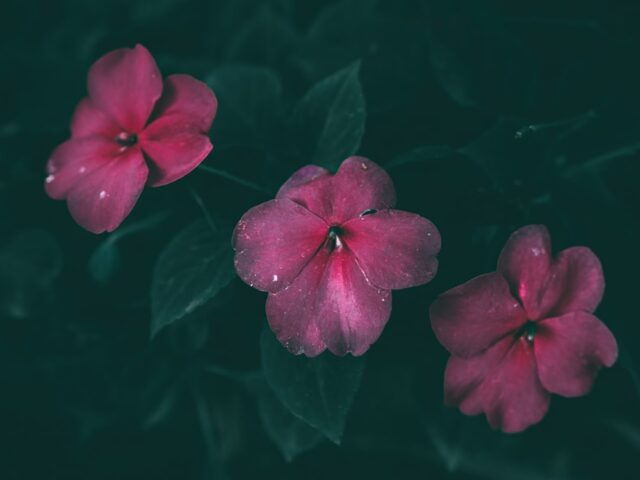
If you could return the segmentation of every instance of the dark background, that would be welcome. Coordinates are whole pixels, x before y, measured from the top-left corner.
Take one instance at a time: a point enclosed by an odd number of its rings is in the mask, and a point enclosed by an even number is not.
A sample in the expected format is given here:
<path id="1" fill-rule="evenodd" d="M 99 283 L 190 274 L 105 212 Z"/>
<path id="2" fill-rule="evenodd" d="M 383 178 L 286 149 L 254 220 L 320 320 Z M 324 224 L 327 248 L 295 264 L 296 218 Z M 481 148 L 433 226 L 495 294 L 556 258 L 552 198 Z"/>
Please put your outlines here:
<path id="1" fill-rule="evenodd" d="M 0 479 L 70 479 L 331 478 L 562 479 L 637 478 L 640 443 L 638 312 L 640 128 L 640 2 L 597 0 L 564 1 L 364 0 L 336 2 L 279 0 L 35 1 L 3 2 L 0 17 Z M 119 235 L 95 236 L 75 225 L 63 203 L 48 199 L 43 191 L 44 167 L 52 149 L 67 138 L 71 112 L 85 93 L 86 71 L 107 50 L 143 43 L 155 57 L 163 74 L 188 73 L 208 82 L 218 94 L 219 110 L 210 135 L 216 148 L 204 163 L 248 180 L 271 192 L 308 158 L 296 154 L 295 145 L 318 134 L 313 125 L 290 125 L 293 107 L 314 84 L 361 59 L 358 76 L 366 104 L 366 129 L 357 152 L 388 168 L 398 190 L 398 208 L 419 213 L 436 223 L 443 236 L 440 273 L 430 285 L 394 293 L 394 312 L 382 336 L 366 356 L 367 367 L 348 417 L 341 447 L 323 439 L 288 463 L 264 427 L 265 412 L 256 408 L 261 395 L 233 377 L 259 372 L 265 295 L 235 280 L 210 302 L 150 339 L 150 287 L 157 257 L 175 235 L 207 212 L 219 228 L 231 228 L 246 210 L 270 196 L 200 169 L 171 186 L 146 190 Z M 435 339 L 428 322 L 428 306 L 439 293 L 490 269 L 510 232 L 530 222 L 548 225 L 556 250 L 573 245 L 589 245 L 603 261 L 608 287 L 598 315 L 616 335 L 622 352 L 616 366 L 602 372 L 591 394 L 578 400 L 554 397 L 547 418 L 521 435 L 493 433 L 483 417 L 471 418 L 442 406 L 442 377 L 447 354 Z M 224 374 L 206 372 L 212 364 Z"/>

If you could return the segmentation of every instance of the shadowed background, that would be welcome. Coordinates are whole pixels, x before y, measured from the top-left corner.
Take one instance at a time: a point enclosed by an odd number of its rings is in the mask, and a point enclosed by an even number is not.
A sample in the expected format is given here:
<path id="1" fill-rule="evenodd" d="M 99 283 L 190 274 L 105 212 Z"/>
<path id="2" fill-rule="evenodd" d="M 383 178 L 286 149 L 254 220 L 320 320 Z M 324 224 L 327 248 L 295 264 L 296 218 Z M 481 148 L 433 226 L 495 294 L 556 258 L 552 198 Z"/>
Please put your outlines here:
<path id="1" fill-rule="evenodd" d="M 637 291 L 640 236 L 638 179 L 640 143 L 640 3 L 629 1 L 584 0 L 555 2 L 363 0 L 333 2 L 280 0 L 32 1 L 4 2 L 0 19 L 0 473 L 2 479 L 188 479 L 319 478 L 568 479 L 635 478 L 640 442 L 640 360 Z M 361 383 L 348 414 L 340 447 L 307 426 L 294 425 L 262 380 L 260 345 L 265 296 L 237 280 L 216 279 L 216 296 L 198 296 L 199 308 L 188 314 L 168 315 L 165 306 L 153 307 L 150 292 L 165 270 L 157 266 L 159 256 L 188 262 L 189 235 L 172 240 L 197 220 L 216 224 L 222 253 L 202 269 L 200 282 L 229 266 L 228 232 L 247 209 L 267 199 L 294 170 L 314 160 L 332 164 L 355 151 L 386 167 L 397 187 L 399 208 L 421 214 L 436 223 L 444 239 L 439 274 L 429 285 L 394 293 L 392 319 L 367 356 Z M 598 314 L 620 341 L 621 357 L 613 368 L 602 372 L 591 394 L 578 400 L 555 397 L 543 422 L 516 436 L 492 432 L 483 417 L 471 418 L 442 406 L 442 378 L 447 355 L 430 330 L 427 307 L 440 292 L 494 268 L 500 249 L 513 229 L 534 222 L 548 225 L 556 251 L 574 245 L 589 245 L 602 260 L 608 285 Z M 245 185 L 201 168 L 171 186 L 146 190 L 128 220 L 112 236 L 94 236 L 74 224 L 63 203 L 47 199 L 43 189 L 45 163 L 53 148 L 66 139 L 74 105 L 86 95 L 86 73 L 91 64 L 108 50 L 143 43 L 155 57 L 163 74 L 188 73 L 210 84 L 218 96 L 219 108 L 211 133 L 214 149 L 204 164 L 245 180 Z M 159 321 L 164 326 L 151 341 L 149 331 Z"/>

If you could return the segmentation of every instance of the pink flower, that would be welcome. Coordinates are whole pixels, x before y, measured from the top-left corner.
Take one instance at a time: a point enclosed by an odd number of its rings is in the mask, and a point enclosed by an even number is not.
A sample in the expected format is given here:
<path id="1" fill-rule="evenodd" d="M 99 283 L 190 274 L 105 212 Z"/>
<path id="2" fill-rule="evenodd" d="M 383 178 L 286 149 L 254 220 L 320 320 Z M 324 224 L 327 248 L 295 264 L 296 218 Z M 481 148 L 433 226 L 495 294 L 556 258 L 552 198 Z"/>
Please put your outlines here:
<path id="1" fill-rule="evenodd" d="M 549 234 L 545 226 L 531 225 L 520 229 L 511 235 L 499 258 L 497 272 L 481 275 L 441 295 L 430 308 L 432 326 L 438 338 L 451 354 L 445 373 L 445 403 L 458 406 L 464 414 L 475 415 L 484 412 L 491 426 L 506 432 L 519 432 L 540 421 L 547 412 L 551 393 L 569 397 L 582 396 L 589 392 L 600 366 L 612 366 L 617 358 L 617 342 L 607 327 L 592 314 L 602 298 L 604 287 L 604 278 L 600 262 L 590 249 L 583 247 L 567 248 L 552 259 Z"/>
<path id="2" fill-rule="evenodd" d="M 88 75 L 88 96 L 78 104 L 71 122 L 71 138 L 56 148 L 48 161 L 45 188 L 48 195 L 55 199 L 66 199 L 71 216 L 82 226 L 93 233 L 115 230 L 131 211 L 146 184 L 154 187 L 169 184 L 186 175 L 203 161 L 212 149 L 208 135 L 217 107 L 217 101 L 212 91 L 203 83 L 187 75 L 172 75 L 163 80 L 153 57 L 143 46 L 138 45 L 132 49 L 125 48 L 109 52 L 92 65 Z"/>
<path id="3" fill-rule="evenodd" d="M 266 308 L 268 321 L 280 342 L 293 353 L 316 356 L 327 348 L 336 355 L 362 355 L 380 335 L 391 313 L 391 291 L 427 283 L 434 277 L 437 269 L 436 255 L 440 248 L 440 234 L 431 222 L 417 215 L 392 209 L 395 203 L 395 190 L 391 180 L 384 170 L 366 158 L 350 157 L 344 161 L 335 176 L 319 166 L 309 165 L 299 170 L 281 187 L 275 199 L 252 208 L 240 220 L 234 232 L 235 265 L 238 275 L 249 285 L 269 293 Z"/>

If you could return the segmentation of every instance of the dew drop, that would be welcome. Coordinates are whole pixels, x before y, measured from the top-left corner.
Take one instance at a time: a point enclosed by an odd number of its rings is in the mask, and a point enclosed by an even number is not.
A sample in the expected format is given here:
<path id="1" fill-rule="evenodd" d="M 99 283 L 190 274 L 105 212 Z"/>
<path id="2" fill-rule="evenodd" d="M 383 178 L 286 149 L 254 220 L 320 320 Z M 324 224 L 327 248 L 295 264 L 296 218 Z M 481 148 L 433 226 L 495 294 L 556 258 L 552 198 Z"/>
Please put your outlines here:
<path id="1" fill-rule="evenodd" d="M 101 192 L 100 190 L 99 197 L 101 199 L 105 199 L 107 196 L 107 192 L 103 190 Z"/>
<path id="2" fill-rule="evenodd" d="M 277 282 L 278 280 L 278 275 L 276 274 L 274 274 L 272 278 L 273 280 L 273 282 Z"/>
<path id="3" fill-rule="evenodd" d="M 47 184 L 52 183 L 50 182 L 54 181 L 55 177 L 54 175 L 51 175 L 47 176 L 45 181 L 46 181 Z"/>
<path id="4" fill-rule="evenodd" d="M 86 172 L 86 168 L 85 166 L 81 166 L 78 171 L 81 175 L 82 174 Z"/>
<path id="5" fill-rule="evenodd" d="M 362 170 L 368 170 L 368 166 L 365 162 L 361 162 L 361 166 Z"/>

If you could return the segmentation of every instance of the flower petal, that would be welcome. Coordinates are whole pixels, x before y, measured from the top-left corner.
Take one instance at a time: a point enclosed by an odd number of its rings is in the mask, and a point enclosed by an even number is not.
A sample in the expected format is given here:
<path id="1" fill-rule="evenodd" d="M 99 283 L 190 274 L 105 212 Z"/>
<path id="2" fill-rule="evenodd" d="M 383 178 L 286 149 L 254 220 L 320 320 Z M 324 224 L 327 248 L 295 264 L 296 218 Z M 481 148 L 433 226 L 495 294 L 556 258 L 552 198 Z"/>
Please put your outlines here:
<path id="1" fill-rule="evenodd" d="M 235 263 L 236 270 L 241 279 L 253 287 L 263 291 L 277 292 L 291 283 L 320 247 L 326 236 L 328 227 L 322 220 L 299 205 L 287 199 L 276 199 L 261 204 L 246 212 L 236 226 L 233 236 L 234 249 L 236 250 Z"/>
<path id="2" fill-rule="evenodd" d="M 320 332 L 329 350 L 336 355 L 351 353 L 355 356 L 363 355 L 379 337 L 391 314 L 391 292 L 372 286 L 367 280 L 352 254 L 346 248 L 332 252 L 322 281 L 318 290 L 317 322 Z"/>
<path id="3" fill-rule="evenodd" d="M 317 176 L 310 175 L 311 180 L 305 183 L 291 179 L 293 183 L 279 193 L 279 196 L 284 196 L 300 204 L 333 225 L 340 224 L 358 215 L 368 209 L 385 209 L 392 208 L 395 204 L 395 190 L 391 179 L 383 169 L 373 162 L 363 157 L 352 156 L 346 159 L 341 165 L 335 176 L 323 175 L 321 171 L 316 169 Z"/>
<path id="4" fill-rule="evenodd" d="M 478 354 L 524 324 L 526 320 L 526 314 L 517 300 L 513 298 L 506 281 L 500 273 L 489 273 L 475 278 L 442 294 L 430 307 L 430 316 L 432 327 L 438 339 L 448 351 L 457 356 L 466 357 Z"/>
<path id="5" fill-rule="evenodd" d="M 213 148 L 208 136 L 202 133 L 198 124 L 193 122 L 191 117 L 181 114 L 171 114 L 162 116 L 150 124 L 142 133 L 139 138 L 140 146 L 149 158 L 151 170 L 149 180 L 149 185 L 154 187 L 161 186 L 171 183 L 185 176 L 198 166 L 207 156 Z"/>
<path id="6" fill-rule="evenodd" d="M 267 303 L 267 315 L 271 327 L 280 341 L 293 353 L 303 353 L 308 356 L 315 356 L 326 348 L 336 355 L 361 355 L 376 341 L 390 316 L 391 308 L 391 292 L 372 287 L 366 280 L 352 255 L 345 249 L 331 251 L 323 247 L 314 257 L 290 286 L 276 293 L 270 294 Z"/>
<path id="7" fill-rule="evenodd" d="M 136 45 L 134 49 L 123 48 L 108 53 L 95 62 L 88 73 L 88 86 L 89 96 L 96 107 L 111 117 L 121 127 L 131 133 L 140 133 L 150 116 L 156 102 L 160 98 L 163 86 L 161 76 L 155 61 L 146 48 L 141 45 Z"/>
<path id="8" fill-rule="evenodd" d="M 535 320 L 539 319 L 542 314 L 541 305 L 544 285 L 548 278 L 551 262 L 551 245 L 548 231 L 544 225 L 530 225 L 519 229 L 511 235 L 500 255 L 498 262 L 498 271 L 504 275 L 512 289 L 513 293 L 520 299 L 530 319 Z"/>
<path id="9" fill-rule="evenodd" d="M 610 367 L 615 363 L 618 353 L 617 343 L 609 329 L 597 318 L 587 312 L 574 312 L 538 322 L 534 343 L 534 349 L 541 381 L 545 388 L 551 392 L 569 397 L 585 395 L 590 390 L 599 369 L 603 366 Z"/>
<path id="10" fill-rule="evenodd" d="M 605 282 L 601 264 L 599 260 L 591 250 L 585 247 L 573 247 L 560 252 L 551 266 L 550 275 L 544 290 L 541 305 L 541 313 L 545 316 L 557 316 L 576 311 L 593 312 L 601 301 L 604 291 Z"/>
<path id="11" fill-rule="evenodd" d="M 547 412 L 550 398 L 549 394 L 542 386 L 538 378 L 533 350 L 524 338 L 515 340 L 511 337 L 506 337 L 499 342 L 479 355 L 469 358 L 464 358 L 453 356 L 449 359 L 445 373 L 445 403 L 449 405 L 457 405 L 464 414 L 475 415 L 484 412 L 490 425 L 505 432 L 519 432 L 540 421 Z"/>
<path id="12" fill-rule="evenodd" d="M 86 229 L 94 233 L 98 233 L 115 230 L 130 213 L 143 189 L 148 175 L 148 170 L 141 152 L 136 148 L 129 148 L 123 154 L 97 169 L 77 183 L 69 193 L 67 198 L 69 211 L 76 222 Z"/>
<path id="13" fill-rule="evenodd" d="M 439 231 L 430 221 L 418 215 L 398 210 L 381 210 L 357 217 L 343 224 L 344 233 L 342 237 L 349 249 L 354 253 L 368 280 L 377 287 L 389 290 L 407 288 L 429 282 L 436 274 L 438 262 L 435 256 L 439 252 L 441 244 Z"/>
<path id="14" fill-rule="evenodd" d="M 290 198 L 289 193 L 295 197 L 296 193 L 291 191 L 308 183 L 320 177 L 330 177 L 331 173 L 326 169 L 322 167 L 314 165 L 307 165 L 298 170 L 282 185 L 275 198 Z"/>
<path id="15" fill-rule="evenodd" d="M 113 141 L 117 134 L 121 132 L 121 129 L 114 120 L 113 120 L 94 105 L 90 98 L 84 98 L 77 106 L 74 112 L 71 123 L 71 134 L 72 138 L 92 136 L 101 136 Z"/>
<path id="16" fill-rule="evenodd" d="M 77 139 L 73 138 L 63 143 L 54 150 L 49 159 L 47 165 L 48 176 L 45 182 L 45 190 L 50 197 L 56 199 L 66 198 L 72 188 L 95 170 L 107 164 L 122 153 L 119 146 L 114 142 L 103 137 L 86 137 Z"/>
<path id="17" fill-rule="evenodd" d="M 187 116 L 193 124 L 197 125 L 200 132 L 205 133 L 209 131 L 216 113 L 218 103 L 213 91 L 204 83 L 188 75 L 180 74 L 167 76 L 164 82 L 164 87 L 161 98 L 157 102 L 153 116 L 154 120 L 165 115 L 181 114 Z"/>

